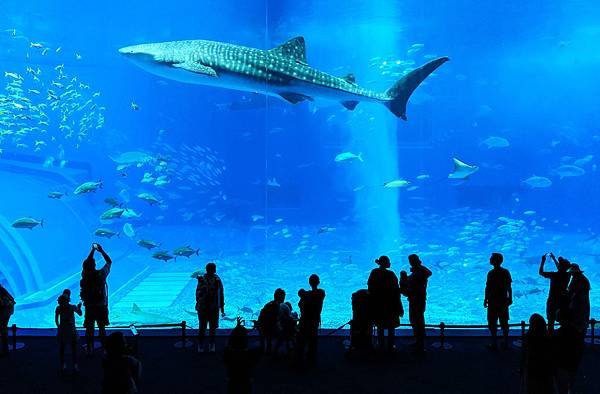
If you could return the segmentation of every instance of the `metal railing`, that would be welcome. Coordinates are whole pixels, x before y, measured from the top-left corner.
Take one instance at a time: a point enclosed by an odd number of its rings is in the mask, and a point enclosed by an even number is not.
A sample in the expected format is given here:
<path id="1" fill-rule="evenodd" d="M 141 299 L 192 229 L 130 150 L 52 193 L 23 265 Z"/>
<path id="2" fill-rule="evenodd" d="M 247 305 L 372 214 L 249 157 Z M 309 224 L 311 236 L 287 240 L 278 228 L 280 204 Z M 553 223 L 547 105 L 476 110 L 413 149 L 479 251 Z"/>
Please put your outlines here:
<path id="1" fill-rule="evenodd" d="M 134 344 L 137 348 L 137 342 L 141 330 L 171 329 L 175 328 L 181 330 L 179 336 L 180 340 L 174 345 L 179 348 L 189 347 L 191 345 L 187 331 L 188 325 L 186 321 L 178 323 L 154 324 L 132 324 L 128 326 L 118 326 L 108 327 L 109 330 L 130 330 L 134 339 Z M 429 329 L 439 330 L 438 338 L 440 345 L 440 349 L 446 349 L 447 330 L 464 330 L 487 329 L 488 325 L 471 325 L 447 324 L 441 322 L 438 324 L 426 324 L 424 328 Z M 592 318 L 589 322 L 589 335 L 586 334 L 585 339 L 589 338 L 592 346 L 596 344 L 595 326 L 599 323 L 596 319 Z M 18 328 L 16 324 L 11 325 L 12 343 L 12 349 L 18 349 L 24 347 L 17 344 L 17 334 Z M 521 339 L 525 336 L 528 325 L 524 320 L 519 323 L 515 323 L 509 324 L 509 328 L 519 327 L 521 332 Z M 352 322 L 348 322 L 336 329 L 332 329 L 329 333 L 323 333 L 323 336 L 331 336 Z M 411 324 L 401 324 L 399 328 L 411 328 Z M 78 327 L 78 329 L 83 329 L 83 327 Z"/>

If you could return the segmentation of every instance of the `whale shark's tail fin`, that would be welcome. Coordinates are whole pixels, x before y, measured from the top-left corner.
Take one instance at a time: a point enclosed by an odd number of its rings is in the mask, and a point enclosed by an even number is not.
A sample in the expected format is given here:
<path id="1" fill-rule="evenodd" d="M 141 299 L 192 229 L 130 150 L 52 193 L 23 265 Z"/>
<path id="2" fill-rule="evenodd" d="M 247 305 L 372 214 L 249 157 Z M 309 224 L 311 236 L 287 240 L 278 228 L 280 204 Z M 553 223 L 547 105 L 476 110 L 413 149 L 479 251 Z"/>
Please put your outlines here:
<path id="1" fill-rule="evenodd" d="M 405 120 L 406 120 L 406 106 L 409 99 L 414 90 L 435 70 L 449 59 L 448 57 L 442 57 L 431 61 L 420 67 L 411 71 L 398 81 L 389 89 L 387 90 L 386 95 L 390 97 L 390 100 L 384 102 L 393 114 Z"/>

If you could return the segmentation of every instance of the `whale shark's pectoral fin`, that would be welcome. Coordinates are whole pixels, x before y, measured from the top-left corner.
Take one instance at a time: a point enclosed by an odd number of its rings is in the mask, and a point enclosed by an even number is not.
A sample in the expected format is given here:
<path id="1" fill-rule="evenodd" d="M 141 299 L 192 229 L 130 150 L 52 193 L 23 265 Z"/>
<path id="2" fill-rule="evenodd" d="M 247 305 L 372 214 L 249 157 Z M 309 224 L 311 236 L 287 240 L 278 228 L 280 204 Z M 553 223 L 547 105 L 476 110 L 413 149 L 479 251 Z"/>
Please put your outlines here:
<path id="1" fill-rule="evenodd" d="M 344 101 L 340 103 L 347 109 L 351 111 L 354 110 L 357 105 L 358 105 L 359 101 Z"/>
<path id="2" fill-rule="evenodd" d="M 356 84 L 356 80 L 354 74 L 350 73 L 342 77 L 342 79 L 349 83 L 354 84 Z"/>
<path id="3" fill-rule="evenodd" d="M 315 101 L 312 97 L 292 92 L 282 92 L 278 94 L 285 100 L 293 104 L 296 104 L 302 101 L 308 100 L 309 101 Z"/>
<path id="4" fill-rule="evenodd" d="M 294 59 L 298 62 L 307 65 L 305 43 L 303 36 L 299 36 L 289 40 L 283 44 L 279 46 L 268 51 L 268 52 L 282 56 L 286 57 L 290 57 Z"/>
<path id="5" fill-rule="evenodd" d="M 206 66 L 200 63 L 190 62 L 186 62 L 182 63 L 176 63 L 171 66 L 195 73 L 202 74 L 213 77 L 217 77 L 218 76 L 216 72 L 213 68 Z"/>

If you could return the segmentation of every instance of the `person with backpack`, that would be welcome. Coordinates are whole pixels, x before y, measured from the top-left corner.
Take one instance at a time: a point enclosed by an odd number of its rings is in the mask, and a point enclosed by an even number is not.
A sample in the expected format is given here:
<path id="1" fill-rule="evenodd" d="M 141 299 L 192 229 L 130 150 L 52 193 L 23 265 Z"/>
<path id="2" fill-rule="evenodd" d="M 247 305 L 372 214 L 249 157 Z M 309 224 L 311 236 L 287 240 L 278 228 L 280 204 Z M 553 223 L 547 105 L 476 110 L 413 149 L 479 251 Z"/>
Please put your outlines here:
<path id="1" fill-rule="evenodd" d="M 307 360 L 312 363 L 316 362 L 318 331 L 321 320 L 321 315 L 325 293 L 324 289 L 319 289 L 320 280 L 318 275 L 312 274 L 309 279 L 310 290 L 301 289 L 297 292 L 300 299 L 298 304 L 300 309 L 300 314 L 298 342 L 297 348 L 298 360 L 301 362 L 304 356 L 305 347 L 307 347 Z"/>
<path id="2" fill-rule="evenodd" d="M 73 362 L 73 372 L 78 373 L 79 372 L 77 360 L 77 346 L 78 336 L 75 323 L 75 313 L 82 316 L 81 303 L 74 305 L 70 304 L 70 299 L 71 291 L 66 288 L 58 298 L 58 305 L 55 310 L 55 323 L 57 327 L 57 333 L 59 344 L 59 362 L 62 367 L 61 372 L 66 373 L 67 369 L 67 365 L 64 360 L 65 347 L 68 343 L 71 347 Z"/>
<path id="3" fill-rule="evenodd" d="M 84 325 L 86 332 L 86 337 L 87 355 L 92 356 L 94 348 L 94 330 L 96 322 L 98 326 L 99 338 L 104 347 L 105 329 L 109 322 L 107 278 L 110 272 L 112 261 L 99 243 L 93 243 L 91 251 L 83 263 L 82 276 L 80 283 L 80 296 L 85 308 L 84 319 Z M 101 254 L 105 262 L 104 266 L 100 270 L 96 270 L 96 264 L 94 256 L 96 250 Z"/>
<path id="4" fill-rule="evenodd" d="M 206 273 L 202 274 L 198 271 L 194 272 L 191 277 L 196 278 L 198 282 L 196 290 L 196 310 L 198 314 L 199 324 L 197 351 L 201 353 L 205 351 L 203 343 L 207 326 L 209 329 L 209 345 L 208 352 L 215 353 L 215 336 L 219 321 L 219 309 L 223 317 L 225 316 L 224 307 L 224 293 L 222 281 L 216 273 L 216 264 L 210 261 L 205 267 Z"/>
<path id="5" fill-rule="evenodd" d="M 14 306 L 16 303 L 14 299 L 10 293 L 0 283 L 0 356 L 7 355 L 9 350 L 8 343 L 8 325 L 10 317 L 14 312 Z"/>
<path id="6" fill-rule="evenodd" d="M 281 321 L 290 316 L 291 312 L 288 307 L 284 304 L 286 294 L 284 290 L 279 288 L 274 291 L 274 299 L 268 302 L 260 311 L 257 323 L 260 336 L 261 349 L 264 349 L 265 354 L 270 355 L 272 352 L 272 345 L 273 339 L 277 339 L 274 354 L 275 356 L 281 343 L 282 330 Z"/>

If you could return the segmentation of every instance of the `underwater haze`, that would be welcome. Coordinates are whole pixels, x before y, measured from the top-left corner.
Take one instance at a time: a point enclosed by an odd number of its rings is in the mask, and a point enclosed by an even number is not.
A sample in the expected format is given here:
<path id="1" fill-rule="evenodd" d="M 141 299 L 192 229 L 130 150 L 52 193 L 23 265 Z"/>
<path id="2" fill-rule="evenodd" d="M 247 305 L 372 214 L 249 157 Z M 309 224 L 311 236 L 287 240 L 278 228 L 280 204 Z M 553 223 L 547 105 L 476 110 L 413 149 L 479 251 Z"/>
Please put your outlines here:
<path id="1" fill-rule="evenodd" d="M 236 315 L 252 320 L 280 286 L 296 310 L 298 289 L 307 287 L 309 274 L 318 273 L 326 293 L 322 327 L 337 327 L 351 319 L 351 293 L 363 288 L 377 256 L 390 255 L 393 271 L 408 270 L 407 255 L 416 252 L 431 271 L 426 318 L 429 323 L 483 324 L 483 291 L 491 252 L 501 252 L 513 279 L 512 323 L 527 320 L 532 312 L 544 313 L 549 282 L 537 274 L 541 255 L 551 251 L 578 263 L 591 281 L 592 316 L 599 317 L 600 296 L 596 289 L 600 271 L 600 110 L 600 3 L 591 0 L 482 2 L 478 0 L 442 1 L 193 1 L 61 2 L 4 0 L 0 22 L 0 281 L 18 300 L 12 322 L 22 327 L 52 327 L 56 299 L 64 288 L 71 288 L 77 303 L 82 262 L 93 242 L 100 242 L 114 261 L 108 281 L 111 324 L 196 322 L 194 272 L 214 260 L 225 287 L 225 327 L 233 326 Z M 336 90 L 323 100 L 312 83 L 282 91 L 285 80 L 269 81 L 280 97 L 262 95 L 261 85 L 245 85 L 239 79 L 220 87 L 215 65 L 172 59 L 158 65 L 139 64 L 158 56 L 118 52 L 132 45 L 181 40 L 207 40 L 272 51 L 296 72 L 315 69 L 333 76 L 333 83 L 379 94 L 383 102 L 355 102 Z M 408 101 L 405 121 L 390 110 L 394 84 L 416 68 L 446 56 L 450 58 L 419 85 Z M 197 78 L 202 84 L 179 81 Z M 159 56 L 176 56 L 174 49 Z"/>

